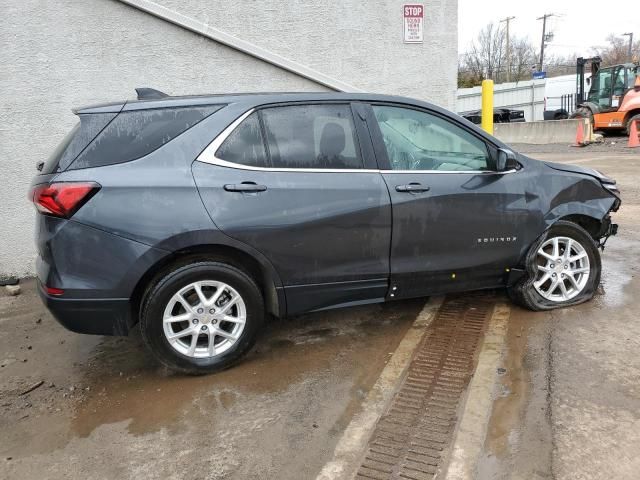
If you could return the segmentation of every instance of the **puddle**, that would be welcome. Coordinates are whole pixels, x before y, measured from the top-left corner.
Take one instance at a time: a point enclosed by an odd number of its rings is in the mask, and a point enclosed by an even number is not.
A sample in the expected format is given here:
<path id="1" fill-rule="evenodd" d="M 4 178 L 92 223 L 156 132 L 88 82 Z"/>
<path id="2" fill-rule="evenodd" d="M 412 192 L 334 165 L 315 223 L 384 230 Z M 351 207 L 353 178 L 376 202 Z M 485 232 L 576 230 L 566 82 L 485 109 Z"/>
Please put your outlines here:
<path id="1" fill-rule="evenodd" d="M 86 375 L 90 391 L 76 408 L 70 429 L 74 436 L 87 437 L 100 425 L 130 420 L 127 431 L 134 435 L 140 435 L 166 428 L 170 430 L 192 413 L 196 404 L 211 416 L 231 408 L 238 402 L 262 395 L 275 395 L 285 391 L 293 385 L 331 372 L 334 365 L 346 362 L 351 365 L 354 382 L 351 398 L 334 428 L 340 430 L 346 425 L 382 369 L 388 357 L 388 348 L 380 347 L 395 338 L 400 339 L 423 305 L 424 300 L 399 303 L 400 313 L 390 320 L 385 317 L 386 309 L 381 306 L 368 306 L 306 315 L 290 319 L 275 320 L 270 323 L 250 354 L 237 365 L 228 370 L 213 375 L 194 377 L 173 374 L 156 365 L 144 349 L 138 332 L 127 338 L 106 338 L 96 351 Z"/>
<path id="2" fill-rule="evenodd" d="M 522 410 L 525 405 L 530 379 L 525 363 L 531 320 L 523 318 L 527 313 L 517 307 L 512 306 L 506 341 L 507 348 L 498 372 L 498 396 L 494 403 L 492 415 L 485 443 L 485 447 L 494 457 L 504 457 L 512 445 L 514 438 L 511 434 L 513 430 L 518 424 Z M 495 458 L 491 462 L 496 463 Z"/>
<path id="3" fill-rule="evenodd" d="M 592 303 L 600 307 L 604 306 L 609 307 L 620 307 L 629 303 L 627 288 L 632 280 L 635 266 L 629 262 L 629 252 L 636 250 L 636 243 L 630 241 L 619 237 L 613 237 L 610 241 L 616 244 L 605 249 L 605 251 L 602 255 L 602 269 L 601 288 L 604 293 L 595 295 Z"/>

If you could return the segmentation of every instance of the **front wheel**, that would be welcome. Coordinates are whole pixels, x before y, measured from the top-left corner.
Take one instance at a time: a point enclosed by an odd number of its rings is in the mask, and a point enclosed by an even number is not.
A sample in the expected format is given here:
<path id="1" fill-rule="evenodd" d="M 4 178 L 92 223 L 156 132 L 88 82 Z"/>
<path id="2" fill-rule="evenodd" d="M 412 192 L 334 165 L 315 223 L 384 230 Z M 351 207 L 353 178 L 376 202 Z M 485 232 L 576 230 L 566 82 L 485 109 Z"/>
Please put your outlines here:
<path id="1" fill-rule="evenodd" d="M 143 304 L 141 312 L 140 326 L 143 340 L 153 355 L 163 364 L 173 370 L 191 374 L 203 374 L 223 369 L 233 364 L 253 345 L 263 321 L 264 309 L 261 292 L 253 280 L 244 272 L 229 264 L 211 261 L 197 261 L 168 271 L 158 279 L 150 289 Z"/>
<path id="2" fill-rule="evenodd" d="M 531 310 L 548 310 L 576 304 L 590 300 L 596 292 L 601 277 L 601 260 L 597 245 L 588 232 L 578 225 L 571 222 L 559 221 L 546 232 L 530 249 L 526 258 L 527 275 L 515 285 L 509 288 L 509 294 L 515 302 Z"/>

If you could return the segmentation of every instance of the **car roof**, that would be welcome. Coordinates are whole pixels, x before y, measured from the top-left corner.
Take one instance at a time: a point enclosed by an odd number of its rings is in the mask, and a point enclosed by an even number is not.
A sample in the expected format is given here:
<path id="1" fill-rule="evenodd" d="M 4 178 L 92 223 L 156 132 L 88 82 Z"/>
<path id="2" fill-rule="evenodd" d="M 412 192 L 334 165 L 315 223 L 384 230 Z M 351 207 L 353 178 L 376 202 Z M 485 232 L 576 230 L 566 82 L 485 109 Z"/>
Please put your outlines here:
<path id="1" fill-rule="evenodd" d="M 124 101 L 99 104 L 79 108 L 72 110 L 77 114 L 102 113 L 163 108 L 171 108 L 195 106 L 202 105 L 239 103 L 247 105 L 247 107 L 286 102 L 327 101 L 346 101 L 387 102 L 402 103 L 426 106 L 433 109 L 440 110 L 440 108 L 426 102 L 406 97 L 382 94 L 366 93 L 320 92 L 255 92 L 253 93 L 231 93 L 177 96 L 166 96 L 161 98 L 128 100 Z"/>

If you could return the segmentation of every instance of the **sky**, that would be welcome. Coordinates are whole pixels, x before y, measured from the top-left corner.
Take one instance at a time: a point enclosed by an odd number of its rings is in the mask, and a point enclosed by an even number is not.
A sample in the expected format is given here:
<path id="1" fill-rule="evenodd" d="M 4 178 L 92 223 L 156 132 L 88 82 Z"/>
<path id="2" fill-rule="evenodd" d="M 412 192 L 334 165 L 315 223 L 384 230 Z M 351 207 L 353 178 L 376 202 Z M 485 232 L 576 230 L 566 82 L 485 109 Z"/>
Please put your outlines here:
<path id="1" fill-rule="evenodd" d="M 634 40 L 640 40 L 640 1 L 636 0 L 613 1 L 602 0 L 598 1 L 592 0 L 538 0 L 534 1 L 514 0 L 458 0 L 459 8 L 459 54 L 467 53 L 470 44 L 480 30 L 488 23 L 495 22 L 510 16 L 516 17 L 510 24 L 510 35 L 527 36 L 539 48 L 541 42 L 542 22 L 535 19 L 545 14 L 552 13 L 557 15 L 547 20 L 547 31 L 554 32 L 554 39 L 545 48 L 545 54 L 567 55 L 574 53 L 585 56 L 595 54 L 589 47 L 606 44 L 606 37 L 610 34 L 620 35 L 626 32 L 634 32 Z"/>

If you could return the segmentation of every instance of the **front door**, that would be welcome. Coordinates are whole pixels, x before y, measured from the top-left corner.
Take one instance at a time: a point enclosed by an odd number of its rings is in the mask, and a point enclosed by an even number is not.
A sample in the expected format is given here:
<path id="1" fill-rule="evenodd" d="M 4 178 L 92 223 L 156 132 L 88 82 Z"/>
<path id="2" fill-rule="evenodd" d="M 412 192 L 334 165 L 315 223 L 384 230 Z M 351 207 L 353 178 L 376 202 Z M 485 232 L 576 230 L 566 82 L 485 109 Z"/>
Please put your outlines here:
<path id="1" fill-rule="evenodd" d="M 524 240 L 518 233 L 525 230 L 528 222 L 533 222 L 525 203 L 524 186 L 518 171 L 494 172 L 490 146 L 479 136 L 448 118 L 431 112 L 393 105 L 373 105 L 369 123 L 374 123 L 373 136 L 383 157 L 382 174 L 391 195 L 393 224 L 391 252 L 391 294 L 397 298 L 498 286 L 504 282 L 508 268 L 518 263 Z"/>
<path id="2" fill-rule="evenodd" d="M 284 285 L 288 314 L 354 301 L 365 301 L 384 298 L 388 288 L 391 211 L 386 185 L 378 172 L 367 163 L 376 161 L 361 153 L 350 104 L 287 105 L 260 109 L 246 116 L 215 152 L 205 152 L 193 167 L 194 176 L 206 207 L 216 225 L 228 235 L 258 250 L 272 262 Z"/>

